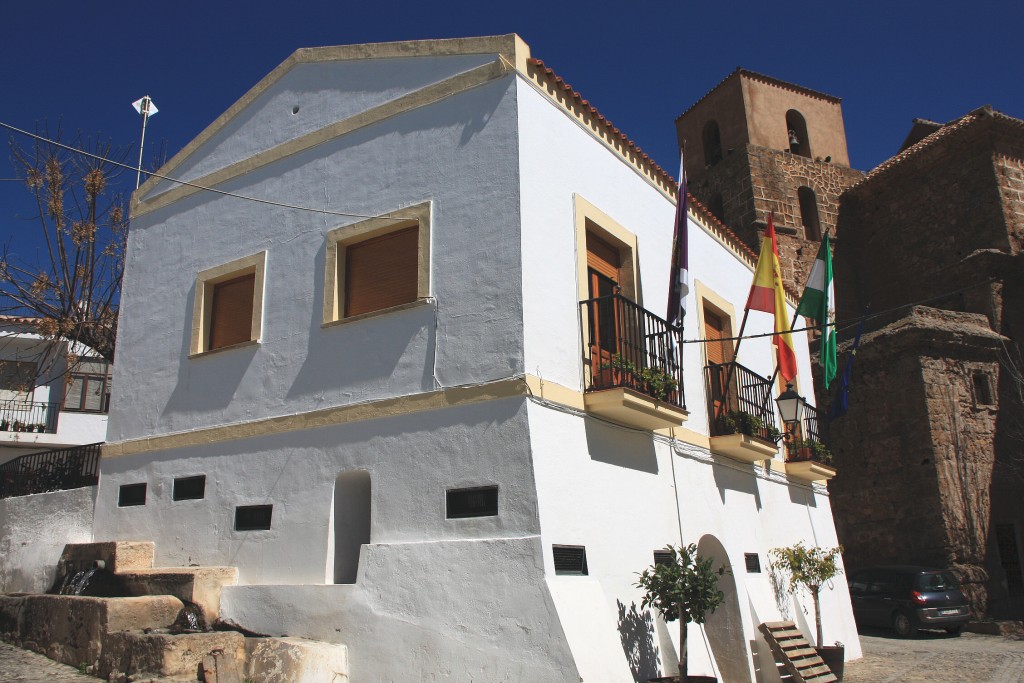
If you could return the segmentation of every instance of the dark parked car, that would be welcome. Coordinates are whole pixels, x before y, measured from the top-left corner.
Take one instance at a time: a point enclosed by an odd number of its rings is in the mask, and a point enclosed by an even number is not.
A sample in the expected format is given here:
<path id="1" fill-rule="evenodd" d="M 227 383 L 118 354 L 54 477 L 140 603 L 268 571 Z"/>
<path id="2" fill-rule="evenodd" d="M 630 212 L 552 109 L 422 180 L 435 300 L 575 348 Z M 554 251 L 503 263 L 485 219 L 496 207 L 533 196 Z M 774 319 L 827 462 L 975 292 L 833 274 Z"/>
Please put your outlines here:
<path id="1" fill-rule="evenodd" d="M 956 579 L 950 571 L 916 566 L 880 566 L 848 572 L 848 582 L 855 619 L 858 626 L 892 627 L 900 637 L 914 636 L 918 629 L 943 629 L 951 634 L 959 634 L 970 617 L 967 599 L 959 589 Z"/>

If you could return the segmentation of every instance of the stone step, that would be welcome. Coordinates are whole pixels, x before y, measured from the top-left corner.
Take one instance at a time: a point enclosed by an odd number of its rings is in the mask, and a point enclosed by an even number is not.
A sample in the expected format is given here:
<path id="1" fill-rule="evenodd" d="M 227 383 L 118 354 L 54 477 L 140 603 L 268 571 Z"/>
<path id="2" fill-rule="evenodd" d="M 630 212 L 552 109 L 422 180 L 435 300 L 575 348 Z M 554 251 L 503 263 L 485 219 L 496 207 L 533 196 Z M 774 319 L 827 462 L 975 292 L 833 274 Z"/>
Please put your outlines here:
<path id="1" fill-rule="evenodd" d="M 246 670 L 247 679 L 264 683 L 344 683 L 350 680 L 347 646 L 343 645 L 296 638 L 247 638 L 245 642 L 248 663 Z"/>
<path id="2" fill-rule="evenodd" d="M 233 567 L 180 567 L 143 569 L 117 573 L 117 577 L 122 588 L 130 595 L 172 595 L 183 601 L 193 603 L 200 607 L 208 625 L 214 623 L 219 616 L 221 590 L 224 585 L 236 585 L 238 577 L 238 569 Z"/>
<path id="3" fill-rule="evenodd" d="M 120 676 L 130 677 L 134 680 L 150 678 L 190 681 L 202 680 L 203 658 L 219 653 L 233 660 L 235 667 L 240 671 L 244 669 L 246 652 L 244 635 L 236 632 L 219 632 L 179 634 L 125 632 L 108 634 L 104 640 L 102 652 L 99 661 L 99 676 L 107 680 L 116 679 Z"/>
<path id="4" fill-rule="evenodd" d="M 73 666 L 97 661 L 104 646 L 104 640 L 110 633 L 169 628 L 185 605 L 178 599 L 167 595 L 118 598 L 100 598 L 77 596 L 32 595 L 10 596 L 0 595 L 0 637 L 27 649 L 42 653 L 56 661 Z"/>

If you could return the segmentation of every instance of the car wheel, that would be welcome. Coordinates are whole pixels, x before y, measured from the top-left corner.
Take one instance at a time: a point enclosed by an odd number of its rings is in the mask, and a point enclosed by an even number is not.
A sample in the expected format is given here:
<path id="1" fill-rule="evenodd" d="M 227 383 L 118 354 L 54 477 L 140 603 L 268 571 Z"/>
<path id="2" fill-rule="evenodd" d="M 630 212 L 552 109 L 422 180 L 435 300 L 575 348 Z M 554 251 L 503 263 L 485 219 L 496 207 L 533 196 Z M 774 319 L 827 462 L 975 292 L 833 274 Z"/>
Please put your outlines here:
<path id="1" fill-rule="evenodd" d="M 906 613 L 900 611 L 893 616 L 892 623 L 894 629 L 897 635 L 901 637 L 907 638 L 915 636 L 917 632 L 917 627 Z"/>
<path id="2" fill-rule="evenodd" d="M 955 636 L 959 636 L 962 632 L 965 626 L 961 625 L 950 627 L 945 628 L 945 631 L 949 634 Z"/>

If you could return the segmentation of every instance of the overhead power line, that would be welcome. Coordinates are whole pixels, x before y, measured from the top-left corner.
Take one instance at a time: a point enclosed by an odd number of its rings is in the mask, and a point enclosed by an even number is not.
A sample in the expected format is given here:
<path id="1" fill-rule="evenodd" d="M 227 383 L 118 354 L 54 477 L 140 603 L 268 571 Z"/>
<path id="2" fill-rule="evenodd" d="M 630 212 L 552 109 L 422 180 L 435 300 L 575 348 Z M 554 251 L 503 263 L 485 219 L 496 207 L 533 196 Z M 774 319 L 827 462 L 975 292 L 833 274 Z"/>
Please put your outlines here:
<path id="1" fill-rule="evenodd" d="M 74 153 L 130 170 L 133 170 L 174 183 L 225 196 L 272 206 L 334 216 L 362 218 L 379 218 L 383 217 L 404 218 L 395 212 L 373 215 L 336 211 L 281 202 L 230 192 L 153 172 L 142 171 L 141 166 L 134 166 L 113 160 L 16 127 L 0 120 L 0 127 Z M 820 330 L 830 326 L 836 327 L 837 333 L 847 331 L 860 322 L 862 317 L 866 320 L 871 320 L 903 309 L 935 302 L 977 287 L 990 284 L 999 278 L 989 279 L 914 302 L 903 304 L 852 319 L 792 329 L 793 333 L 814 330 Z M 711 341 L 719 342 L 770 337 L 776 336 L 776 331 L 732 337 L 723 337 L 712 340 L 698 338 L 682 340 L 683 344 L 702 344 Z M 2 181 L 17 181 L 22 179 L 10 178 Z"/>
<path id="2" fill-rule="evenodd" d="M 280 202 L 227 191 L 141 169 L 141 166 L 135 166 L 116 161 L 39 135 L 0 121 L 0 126 L 14 132 L 57 147 L 73 153 L 78 154 L 119 167 L 131 170 L 174 183 L 221 195 L 278 207 L 334 216 L 362 218 L 379 218 L 383 217 L 406 218 L 394 212 L 372 215 L 349 212 L 335 211 L 322 208 L 311 207 Z"/>

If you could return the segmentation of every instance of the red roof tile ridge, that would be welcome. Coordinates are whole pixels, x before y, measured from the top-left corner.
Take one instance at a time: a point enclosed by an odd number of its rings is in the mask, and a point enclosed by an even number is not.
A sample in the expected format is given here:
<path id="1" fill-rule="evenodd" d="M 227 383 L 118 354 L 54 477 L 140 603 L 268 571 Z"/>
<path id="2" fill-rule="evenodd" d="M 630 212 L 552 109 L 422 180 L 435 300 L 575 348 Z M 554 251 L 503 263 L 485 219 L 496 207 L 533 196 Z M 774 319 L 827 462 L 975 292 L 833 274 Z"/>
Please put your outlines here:
<path id="1" fill-rule="evenodd" d="M 541 69 L 547 77 L 560 85 L 566 92 L 570 93 L 575 102 L 589 111 L 607 130 L 611 135 L 623 140 L 632 151 L 645 161 L 660 178 L 674 196 L 678 196 L 678 182 L 645 153 L 630 139 L 607 119 L 602 114 L 542 61 L 537 58 L 529 58 L 529 63 Z M 712 230 L 716 232 L 740 254 L 756 264 L 757 254 L 728 227 L 723 223 L 704 205 L 689 194 L 689 206 L 697 211 Z"/>
<path id="2" fill-rule="evenodd" d="M 586 110 L 593 118 L 597 120 L 609 136 L 623 141 L 631 152 L 649 167 L 651 173 L 669 190 L 676 188 L 675 193 L 678 186 L 676 179 L 666 171 L 624 133 L 615 126 L 592 105 L 589 101 L 585 99 L 540 59 L 531 57 L 527 62 L 531 65 L 537 67 L 547 78 L 553 81 L 567 94 L 572 98 L 576 105 Z"/>

